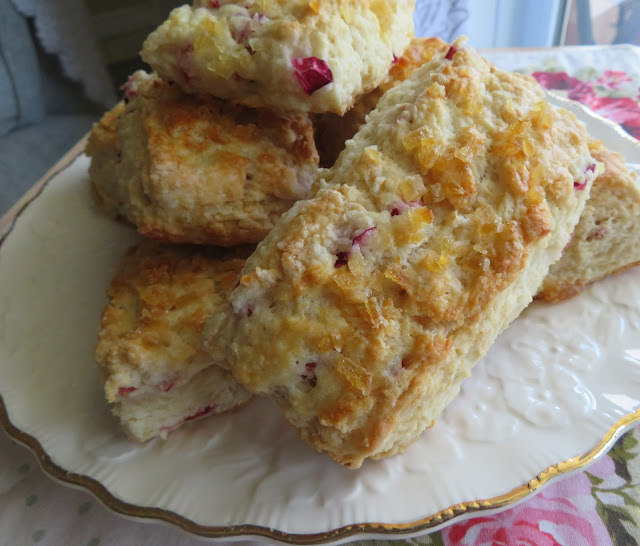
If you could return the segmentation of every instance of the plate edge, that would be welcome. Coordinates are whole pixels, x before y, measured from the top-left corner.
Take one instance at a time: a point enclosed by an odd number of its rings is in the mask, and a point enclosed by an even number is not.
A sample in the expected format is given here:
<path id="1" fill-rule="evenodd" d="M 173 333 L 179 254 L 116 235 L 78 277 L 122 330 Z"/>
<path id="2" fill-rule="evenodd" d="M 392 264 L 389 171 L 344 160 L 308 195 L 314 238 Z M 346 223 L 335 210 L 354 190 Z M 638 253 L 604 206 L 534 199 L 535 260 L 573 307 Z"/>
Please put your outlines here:
<path id="1" fill-rule="evenodd" d="M 231 526 L 209 526 L 200 524 L 167 509 L 134 505 L 116 497 L 98 480 L 85 475 L 67 471 L 53 461 L 35 437 L 17 428 L 10 420 L 3 398 L 0 393 L 0 425 L 12 439 L 28 448 L 36 457 L 43 470 L 57 480 L 89 491 L 110 509 L 124 516 L 139 519 L 149 519 L 172 524 L 189 533 L 208 538 L 265 538 L 289 544 L 326 544 L 360 536 L 415 535 L 433 531 L 452 523 L 458 518 L 489 510 L 495 511 L 525 499 L 555 479 L 587 466 L 606 453 L 613 445 L 632 425 L 640 420 L 640 409 L 624 416 L 611 426 L 601 441 L 588 451 L 547 467 L 531 480 L 499 496 L 479 500 L 465 501 L 448 507 L 436 513 L 408 523 L 389 523 L 375 522 L 351 524 L 327 531 L 307 534 L 290 533 L 267 527 L 251 524 Z"/>
<path id="2" fill-rule="evenodd" d="M 56 176 L 71 166 L 79 156 L 83 155 L 90 133 L 86 133 L 83 137 L 66 152 L 42 177 L 21 196 L 19 200 L 8 209 L 0 218 L 0 245 L 10 233 L 16 220 L 31 202 L 38 197 L 50 181 Z"/>

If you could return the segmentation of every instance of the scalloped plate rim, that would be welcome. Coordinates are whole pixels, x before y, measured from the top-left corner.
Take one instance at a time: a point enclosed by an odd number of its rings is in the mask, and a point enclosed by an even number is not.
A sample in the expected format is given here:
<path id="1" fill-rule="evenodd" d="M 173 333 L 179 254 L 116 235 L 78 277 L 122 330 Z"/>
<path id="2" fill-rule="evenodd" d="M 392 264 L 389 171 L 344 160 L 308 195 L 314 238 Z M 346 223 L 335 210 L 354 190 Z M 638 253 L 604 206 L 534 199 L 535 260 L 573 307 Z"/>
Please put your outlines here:
<path id="1" fill-rule="evenodd" d="M 550 466 L 527 482 L 498 497 L 467 501 L 450 506 L 436 513 L 406 524 L 368 523 L 358 523 L 346 525 L 324 532 L 308 534 L 285 532 L 259 525 L 249 524 L 228 527 L 201 525 L 184 516 L 170 510 L 132 504 L 117 498 L 97 479 L 84 475 L 67 471 L 52 460 L 35 437 L 20 430 L 11 423 L 2 396 L 0 392 L 0 424 L 10 437 L 30 450 L 36 457 L 41 468 L 52 478 L 63 485 L 89 491 L 108 508 L 125 517 L 146 523 L 152 521 L 173 525 L 194 535 L 219 540 L 228 539 L 233 541 L 260 538 L 276 543 L 301 544 L 339 544 L 354 539 L 376 539 L 388 537 L 408 539 L 444 529 L 449 525 L 474 517 L 480 513 L 488 514 L 498 513 L 526 500 L 550 484 L 585 468 L 607 452 L 621 436 L 640 421 L 640 409 L 621 418 L 611 427 L 600 443 L 586 453 L 575 456 Z"/>

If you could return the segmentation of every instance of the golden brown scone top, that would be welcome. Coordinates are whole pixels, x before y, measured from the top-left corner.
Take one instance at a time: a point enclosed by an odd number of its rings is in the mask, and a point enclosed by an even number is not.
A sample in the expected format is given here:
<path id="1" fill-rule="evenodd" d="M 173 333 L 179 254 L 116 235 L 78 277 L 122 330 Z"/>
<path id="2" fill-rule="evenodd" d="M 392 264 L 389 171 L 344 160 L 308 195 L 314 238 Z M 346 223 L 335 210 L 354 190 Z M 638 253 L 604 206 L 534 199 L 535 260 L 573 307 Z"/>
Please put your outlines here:
<path id="1" fill-rule="evenodd" d="M 146 237 L 166 242 L 227 246 L 260 242 L 282 213 L 296 201 L 306 197 L 317 172 L 318 160 L 310 119 L 304 114 L 279 114 L 269 110 L 257 110 L 235 105 L 211 97 L 188 95 L 156 76 L 137 71 L 125 86 L 126 109 L 118 115 L 115 110 L 107 114 L 110 129 L 109 136 L 101 123 L 94 129 L 87 152 L 91 157 L 90 176 L 97 204 L 111 215 L 128 220 Z"/>
<path id="2" fill-rule="evenodd" d="M 437 55 L 445 54 L 449 49 L 449 44 L 438 38 L 428 38 L 414 37 L 403 55 L 395 58 L 388 75 L 379 87 L 359 98 L 351 109 L 345 115 L 327 114 L 316 115 L 313 119 L 316 138 L 316 143 L 320 157 L 320 163 L 322 167 L 329 167 L 333 165 L 339 154 L 343 150 L 346 140 L 352 138 L 360 127 L 365 121 L 367 116 L 376 106 L 379 100 L 385 92 L 406 79 L 417 69 Z"/>
<path id="3" fill-rule="evenodd" d="M 125 94 L 136 102 L 129 107 L 129 111 L 144 110 L 146 114 L 142 120 L 150 155 L 151 168 L 173 170 L 162 174 L 162 180 L 175 181 L 166 188 L 156 188 L 160 193 L 169 192 L 187 195 L 199 203 L 214 205 L 240 199 L 244 196 L 247 179 L 251 180 L 257 169 L 262 174 L 260 189 L 265 195 L 292 201 L 305 197 L 308 190 L 297 181 L 297 172 L 291 167 L 311 165 L 317 162 L 311 127 L 304 115 L 281 115 L 267 109 L 251 109 L 202 95 L 186 95 L 175 86 L 152 76 L 144 79 Z M 203 184 L 202 178 L 219 180 L 218 184 Z"/>
<path id="4" fill-rule="evenodd" d="M 193 6 L 182 6 L 173 10 L 166 21 L 146 39 L 141 52 L 142 58 L 165 80 L 173 80 L 186 91 L 204 93 L 257 108 L 276 108 L 281 111 L 326 112 L 345 113 L 359 96 L 372 90 L 385 78 L 394 55 L 400 55 L 413 35 L 414 0 L 286 0 L 277 2 L 257 0 L 238 2 L 196 0 Z"/>
<path id="5" fill-rule="evenodd" d="M 99 121 L 92 128 L 86 145 L 85 152 L 91 159 L 89 174 L 93 198 L 98 207 L 111 216 L 116 217 L 120 215 L 122 198 L 118 191 L 119 186 L 117 182 L 120 154 L 118 128 L 118 122 L 125 109 L 125 104 L 121 101 L 113 108 L 105 113 Z"/>
<path id="6" fill-rule="evenodd" d="M 469 368 L 456 365 L 470 354 L 483 355 L 492 336 L 483 332 L 482 317 L 490 313 L 496 298 L 531 268 L 542 278 L 531 258 L 558 256 L 571 227 L 565 218 L 577 219 L 597 167 L 587 148 L 585 128 L 567 111 L 557 111 L 544 100 L 544 92 L 532 78 L 497 70 L 471 50 L 456 44 L 387 92 L 332 168 L 317 181 L 312 199 L 297 203 L 281 220 L 246 263 L 237 288 L 229 296 L 234 319 L 213 315 L 206 334 L 229 339 L 229 357 L 235 377 L 251 391 L 272 396 L 308 442 L 344 464 L 358 467 L 365 457 L 382 457 L 404 449 L 438 415 Z M 537 287 L 526 285 L 514 298 L 513 308 L 522 309 Z M 501 331 L 504 316 L 487 323 L 487 331 Z M 545 251 L 554 228 L 553 250 Z"/>
<path id="7" fill-rule="evenodd" d="M 620 154 L 604 146 L 601 141 L 590 139 L 589 146 L 592 156 L 597 160 L 604 164 L 605 170 L 597 178 L 594 184 L 612 186 L 627 186 L 635 184 L 638 178 L 636 174 L 627 167 L 626 162 Z"/>
<path id="8" fill-rule="evenodd" d="M 99 122 L 95 124 L 90 133 L 86 148 L 86 153 L 90 156 L 95 154 L 97 149 L 109 142 L 114 146 L 117 139 L 117 121 L 125 109 L 125 103 L 121 101 L 113 108 L 104 113 Z"/>

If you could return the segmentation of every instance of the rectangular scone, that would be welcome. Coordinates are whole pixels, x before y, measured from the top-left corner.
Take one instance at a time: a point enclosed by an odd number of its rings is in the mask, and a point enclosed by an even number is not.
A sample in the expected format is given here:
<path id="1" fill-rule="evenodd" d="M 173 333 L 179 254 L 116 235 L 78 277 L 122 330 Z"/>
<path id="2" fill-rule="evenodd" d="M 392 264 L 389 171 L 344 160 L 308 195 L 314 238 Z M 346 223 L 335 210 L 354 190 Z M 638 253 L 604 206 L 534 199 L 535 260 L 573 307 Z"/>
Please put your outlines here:
<path id="1" fill-rule="evenodd" d="M 594 139 L 590 139 L 589 146 L 593 157 L 604 164 L 605 171 L 595 179 L 589 198 L 571 240 L 559 261 L 553 264 L 539 291 L 536 295 L 537 299 L 552 302 L 560 301 L 579 294 L 587 284 L 637 264 L 640 260 L 640 187 L 636 173 L 628 169 L 623 158 Z M 410 46 L 392 67 L 387 77 L 378 88 L 357 100 L 353 108 L 343 116 L 332 114 L 323 114 L 314 116 L 314 130 L 321 166 L 331 167 L 345 146 L 345 142 L 353 137 L 386 91 L 407 78 L 418 68 L 436 56 L 447 56 L 451 46 L 437 38 L 416 38 L 411 41 Z"/>
<path id="2" fill-rule="evenodd" d="M 351 107 L 356 97 L 377 87 L 385 77 L 395 56 L 401 56 L 413 35 L 414 0 L 246 0 L 239 2 L 224 0 L 195 0 L 194 7 L 182 6 L 172 11 L 168 19 L 148 37 L 143 46 L 141 56 L 163 79 L 174 82 L 188 92 L 205 93 L 253 107 L 270 107 L 285 111 L 330 112 L 342 114 Z"/>
<path id="3" fill-rule="evenodd" d="M 282 114 L 232 105 L 210 97 L 188 95 L 154 75 L 137 70 L 124 87 L 126 107 L 120 105 L 106 114 L 90 135 L 86 151 L 91 158 L 89 173 L 96 203 L 109 214 L 128 220 L 146 237 L 166 242 L 227 246 L 260 242 L 280 216 L 296 201 L 307 196 L 319 165 L 310 119 L 304 114 Z"/>
<path id="4" fill-rule="evenodd" d="M 462 381 L 500 333 L 528 305 L 551 264 L 558 259 L 582 211 L 592 183 L 601 168 L 588 152 L 586 129 L 570 112 L 553 109 L 533 78 L 497 70 L 474 51 L 457 43 L 450 55 L 432 61 L 386 93 L 334 165 L 317 184 L 313 198 L 294 204 L 246 262 L 238 285 L 229 295 L 230 308 L 212 314 L 204 338 L 227 347 L 227 360 L 237 380 L 249 390 L 273 398 L 306 442 L 343 464 L 357 469 L 366 458 L 381 458 L 401 452 L 414 442 L 458 393 Z"/>
<path id="5" fill-rule="evenodd" d="M 599 141 L 591 140 L 589 144 L 593 157 L 604 164 L 605 170 L 595 180 L 587 203 L 569 244 L 565 249 L 560 260 L 552 266 L 535 298 L 551 302 L 560 301 L 579 294 L 587 284 L 640 263 L 640 185 L 637 174 L 627 167 L 624 159 L 617 153 L 603 146 Z"/>
<path id="6" fill-rule="evenodd" d="M 207 415 L 227 412 L 245 404 L 252 396 L 233 379 L 232 375 L 201 349 L 201 335 L 206 322 L 216 306 L 220 306 L 228 292 L 233 286 L 249 251 L 236 250 L 236 256 L 219 256 L 202 247 L 165 245 L 145 240 L 128 251 L 107 290 L 109 302 L 103 313 L 96 351 L 96 358 L 104 383 L 105 394 L 126 433 L 131 439 L 142 442 L 159 435 L 165 435 L 185 422 Z"/>

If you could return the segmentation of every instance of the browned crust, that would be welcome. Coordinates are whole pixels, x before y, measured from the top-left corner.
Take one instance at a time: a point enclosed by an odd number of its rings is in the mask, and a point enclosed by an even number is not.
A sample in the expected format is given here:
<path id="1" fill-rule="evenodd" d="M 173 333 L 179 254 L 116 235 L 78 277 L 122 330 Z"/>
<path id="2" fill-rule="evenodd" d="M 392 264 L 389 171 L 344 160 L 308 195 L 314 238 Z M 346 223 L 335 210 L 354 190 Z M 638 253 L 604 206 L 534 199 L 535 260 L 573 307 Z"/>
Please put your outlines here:
<path id="1" fill-rule="evenodd" d="M 554 109 L 544 98 L 544 92 L 532 78 L 497 70 L 471 50 L 460 47 L 451 58 L 435 60 L 389 91 L 331 169 L 318 180 L 313 197 L 300 203 L 278 224 L 245 265 L 239 286 L 229 296 L 235 314 L 225 333 L 230 336 L 229 356 L 235 377 L 251 391 L 274 397 L 305 440 L 347 466 L 358 467 L 366 457 L 382 457 L 404 450 L 456 394 L 462 380 L 502 328 L 520 312 L 575 222 L 587 195 L 575 187 L 591 182 L 597 167 L 587 150 L 585 128 L 568 112 Z M 308 386 L 303 373 L 310 364 L 317 380 Z M 370 242 L 354 243 L 368 231 Z"/>
<path id="2" fill-rule="evenodd" d="M 316 115 L 313 118 L 316 144 L 320 158 L 320 166 L 329 167 L 333 165 L 348 139 L 352 138 L 365 121 L 367 116 L 376 106 L 379 100 L 385 92 L 406 79 L 418 68 L 436 56 L 444 53 L 451 47 L 447 43 L 438 38 L 423 38 L 417 37 L 412 39 L 410 45 L 401 57 L 397 58 L 391 68 L 387 77 L 379 87 L 359 98 L 348 112 L 342 116 L 332 113 Z"/>
<path id="3" fill-rule="evenodd" d="M 306 196 L 317 169 L 318 159 L 311 122 L 306 115 L 252 109 L 205 96 L 188 95 L 156 77 L 137 74 L 131 77 L 127 108 L 122 104 L 106 114 L 93 129 L 86 152 L 91 157 L 90 174 L 95 202 L 110 215 L 128 220 L 146 237 L 170 243 L 213 244 L 223 246 L 260 242 L 280 216 L 298 200 Z"/>

